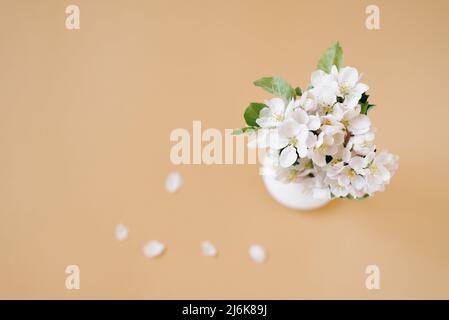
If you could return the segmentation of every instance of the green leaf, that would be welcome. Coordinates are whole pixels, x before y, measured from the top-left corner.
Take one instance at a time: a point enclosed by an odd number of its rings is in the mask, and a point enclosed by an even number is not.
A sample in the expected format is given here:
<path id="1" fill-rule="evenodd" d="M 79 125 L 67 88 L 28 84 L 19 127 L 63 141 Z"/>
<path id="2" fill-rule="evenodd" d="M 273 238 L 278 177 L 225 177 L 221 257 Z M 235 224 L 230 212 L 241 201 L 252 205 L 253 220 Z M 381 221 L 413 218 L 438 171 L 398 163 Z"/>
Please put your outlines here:
<path id="1" fill-rule="evenodd" d="M 374 104 L 370 104 L 368 100 L 369 97 L 370 96 L 364 93 L 363 93 L 361 98 L 359 101 L 359 102 L 361 105 L 361 114 L 367 115 L 368 112 L 371 108 L 375 106 Z"/>
<path id="2" fill-rule="evenodd" d="M 288 82 L 284 79 L 280 77 L 264 77 L 254 81 L 254 85 L 260 87 L 276 96 L 283 98 L 288 101 L 295 97 L 295 91 Z"/>
<path id="3" fill-rule="evenodd" d="M 336 42 L 333 46 L 327 49 L 320 59 L 318 63 L 317 68 L 322 70 L 327 73 L 330 73 L 331 71 L 332 66 L 335 65 L 339 70 L 343 65 L 343 52 L 342 48 L 339 43 L 340 42 Z"/>
<path id="4" fill-rule="evenodd" d="M 367 115 L 368 111 L 373 107 L 376 105 L 372 104 L 366 103 L 361 105 L 361 114 Z"/>
<path id="5" fill-rule="evenodd" d="M 259 126 L 256 122 L 256 120 L 259 116 L 259 111 L 268 106 L 262 103 L 250 103 L 250 104 L 246 109 L 244 113 L 244 118 L 248 126 L 253 127 L 259 127 Z"/>
<path id="6" fill-rule="evenodd" d="M 301 95 L 302 97 L 302 89 L 300 87 L 296 87 L 295 90 L 295 94 L 300 97 Z"/>
<path id="7" fill-rule="evenodd" d="M 232 135 L 240 135 L 246 133 L 250 131 L 256 130 L 256 128 L 251 126 L 247 126 L 249 127 L 240 128 L 233 130 Z"/>
<path id="8" fill-rule="evenodd" d="M 346 199 L 360 201 L 364 200 L 370 197 L 369 194 L 365 194 L 361 197 L 358 197 L 356 198 L 351 195 L 346 196 Z"/>

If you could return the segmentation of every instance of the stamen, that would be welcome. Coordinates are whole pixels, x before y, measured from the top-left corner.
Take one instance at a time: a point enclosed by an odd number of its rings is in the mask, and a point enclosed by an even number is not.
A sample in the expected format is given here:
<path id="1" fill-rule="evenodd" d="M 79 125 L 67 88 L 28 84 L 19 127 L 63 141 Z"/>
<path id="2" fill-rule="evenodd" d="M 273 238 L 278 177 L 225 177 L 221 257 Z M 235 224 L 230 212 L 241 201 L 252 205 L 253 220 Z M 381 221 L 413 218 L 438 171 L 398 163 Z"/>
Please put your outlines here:
<path id="1" fill-rule="evenodd" d="M 295 145 L 297 144 L 297 139 L 294 137 L 293 137 L 289 139 L 289 144 L 294 146 Z"/>
<path id="2" fill-rule="evenodd" d="M 326 115 L 332 112 L 333 111 L 333 107 L 329 105 L 325 105 L 327 106 L 324 106 L 323 110 L 325 115 Z"/>
<path id="3" fill-rule="evenodd" d="M 339 163 L 340 162 L 342 161 L 339 159 L 332 159 L 330 163 L 331 165 L 335 165 Z"/>
<path id="4" fill-rule="evenodd" d="M 288 175 L 288 180 L 291 181 L 295 180 L 297 176 L 298 170 L 296 169 L 292 169 L 290 172 L 289 177 Z"/>
<path id="5" fill-rule="evenodd" d="M 327 148 L 328 147 L 324 142 L 319 148 L 320 151 L 324 152 Z"/>
<path id="6" fill-rule="evenodd" d="M 307 169 L 311 169 L 313 168 L 313 164 L 312 160 L 310 160 L 303 166 Z"/>
<path id="7" fill-rule="evenodd" d="M 345 84 L 344 84 L 340 86 L 340 91 L 343 96 L 346 96 L 349 92 L 349 87 Z"/>
<path id="8" fill-rule="evenodd" d="M 348 169 L 347 175 L 350 177 L 354 177 L 358 174 L 352 169 L 350 169 L 349 171 Z"/>

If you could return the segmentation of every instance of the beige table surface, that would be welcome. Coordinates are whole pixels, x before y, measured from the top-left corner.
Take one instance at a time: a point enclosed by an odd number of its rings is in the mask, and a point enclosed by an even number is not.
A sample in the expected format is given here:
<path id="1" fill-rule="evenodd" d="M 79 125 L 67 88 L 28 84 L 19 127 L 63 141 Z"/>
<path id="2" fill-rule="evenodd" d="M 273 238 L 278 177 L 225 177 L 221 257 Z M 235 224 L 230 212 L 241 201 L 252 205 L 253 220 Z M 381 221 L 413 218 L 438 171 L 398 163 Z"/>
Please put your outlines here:
<path id="1" fill-rule="evenodd" d="M 81 13 L 81 30 L 70 31 L 65 28 L 65 9 L 72 1 L 0 0 L 0 298 L 288 298 L 449 298 L 449 188 L 449 3 L 445 1 L 373 1 L 380 7 L 381 29 L 372 31 L 365 29 L 365 8 L 371 1 L 260 1 L 252 0 L 124 1 L 77 0 Z M 175 128 L 191 128 L 193 120 L 201 120 L 205 128 L 233 128 L 243 125 L 242 113 L 249 101 L 261 101 L 269 96 L 251 84 L 253 80 L 265 75 L 278 75 L 305 87 L 322 51 L 338 39 L 344 48 L 346 63 L 362 71 L 376 107 L 369 115 L 378 131 L 377 145 L 400 155 L 400 168 L 386 192 L 362 202 L 337 201 L 315 212 L 301 213 L 283 208 L 270 198 L 262 184 L 257 165 L 174 166 L 169 159 L 169 133 Z M 142 254 L 143 245 L 154 238 L 167 244 L 166 254 L 153 261 Z M 165 176 L 174 169 L 182 173 L 185 184 L 177 194 L 168 194 L 164 188 Z M 381 290 L 365 289 L 365 266 L 377 264 L 381 271 Z M 77 264 L 81 271 L 81 290 L 65 289 L 66 265 Z M 256 243 L 264 244 L 270 256 L 265 264 L 256 264 L 247 257 L 248 245 Z M 215 243 L 220 252 L 216 259 L 200 255 L 199 242 L 208 239 Z M 118 222 L 129 226 L 129 239 L 119 243 L 113 232 Z"/>

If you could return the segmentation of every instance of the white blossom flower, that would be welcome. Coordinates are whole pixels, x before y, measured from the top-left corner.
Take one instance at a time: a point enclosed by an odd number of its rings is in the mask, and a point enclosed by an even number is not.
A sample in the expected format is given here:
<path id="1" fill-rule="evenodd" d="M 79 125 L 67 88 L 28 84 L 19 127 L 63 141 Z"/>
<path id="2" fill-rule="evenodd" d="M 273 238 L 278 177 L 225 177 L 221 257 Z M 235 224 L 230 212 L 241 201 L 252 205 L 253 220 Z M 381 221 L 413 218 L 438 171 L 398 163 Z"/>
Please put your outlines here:
<path id="1" fill-rule="evenodd" d="M 399 158 L 385 151 L 383 151 L 377 154 L 374 152 L 369 153 L 365 158 L 367 165 L 367 175 L 368 193 L 371 194 L 377 191 L 382 191 L 384 185 L 389 183 L 391 177 L 395 172 L 397 168 L 397 162 Z"/>
<path id="2" fill-rule="evenodd" d="M 318 104 L 317 100 L 315 96 L 312 91 L 308 90 L 304 92 L 298 101 L 299 106 L 301 106 L 305 111 L 310 112 L 316 111 Z"/>
<path id="3" fill-rule="evenodd" d="M 374 139 L 375 137 L 374 131 L 370 130 L 364 134 L 355 135 L 351 136 L 348 142 L 348 148 L 352 149 L 356 154 L 364 156 L 371 152 L 373 152 L 375 149 Z"/>
<path id="4" fill-rule="evenodd" d="M 339 184 L 346 186 L 352 185 L 355 189 L 360 190 L 365 186 L 366 182 L 363 175 L 358 174 L 356 170 L 350 165 L 347 166 L 346 165 L 340 174 L 339 173 L 338 180 Z"/>
<path id="5" fill-rule="evenodd" d="M 351 157 L 351 153 L 349 148 L 345 148 L 342 146 L 332 158 L 333 158 L 324 168 L 328 177 L 335 178 L 344 168 L 346 164 L 350 161 Z"/>
<path id="6" fill-rule="evenodd" d="M 313 162 L 307 158 L 303 158 L 298 160 L 298 164 L 290 166 L 286 168 L 282 167 L 278 167 L 275 172 L 276 180 L 285 183 L 300 182 L 304 180 L 304 177 L 306 177 L 314 172 Z"/>
<path id="7" fill-rule="evenodd" d="M 324 167 L 326 164 L 326 156 L 330 156 L 335 155 L 338 151 L 338 146 L 343 143 L 344 139 L 344 134 L 340 132 L 335 133 L 337 134 L 332 135 L 321 132 L 318 136 L 316 147 L 312 153 L 312 157 L 313 163 L 320 167 Z"/>
<path id="8" fill-rule="evenodd" d="M 357 115 L 353 113 L 347 112 L 342 120 L 343 125 L 353 134 L 358 135 L 367 133 L 370 129 L 371 124 L 370 120 L 367 115 L 361 114 Z"/>
<path id="9" fill-rule="evenodd" d="M 364 157 L 358 156 L 353 156 L 349 161 L 349 167 L 356 173 L 360 175 L 365 175 L 369 172 L 368 171 L 366 168 L 368 164 L 368 159 Z"/>
<path id="10" fill-rule="evenodd" d="M 274 176 L 276 180 L 286 183 L 300 183 L 303 191 L 317 198 L 326 199 L 333 197 L 362 198 L 384 189 L 397 169 L 398 157 L 386 152 L 377 153 L 374 142 L 375 134 L 368 116 L 361 113 L 362 106 L 360 100 L 369 87 L 361 82 L 359 72 L 354 67 L 344 67 L 339 70 L 333 65 L 329 74 L 319 69 L 313 72 L 310 79 L 310 86 L 300 97 L 286 100 L 289 95 L 278 92 L 284 99 L 276 97 L 266 101 L 266 107 L 260 111 L 253 131 L 248 131 L 250 140 L 247 146 L 268 148 L 269 165 L 265 161 L 262 174 L 269 174 Z M 260 248 L 253 248 L 255 255 L 263 256 L 263 252 Z M 284 89 L 291 90 L 287 83 Z"/>
<path id="11" fill-rule="evenodd" d="M 307 148 L 306 143 L 309 136 L 309 131 L 307 125 L 298 123 L 292 118 L 287 118 L 279 127 L 279 134 L 277 140 L 277 148 L 282 149 L 279 157 L 280 165 L 285 168 L 295 163 L 299 155 L 301 157 L 305 156 L 307 152 Z"/>
<path id="12" fill-rule="evenodd" d="M 354 107 L 356 108 L 344 110 L 338 103 L 334 107 L 335 111 L 332 116 L 328 116 L 328 118 L 332 117 L 333 118 L 341 123 L 346 130 L 350 131 L 353 135 L 358 135 L 367 133 L 371 127 L 371 122 L 368 116 L 360 113 L 361 108 L 360 106 Z"/>
<path id="13" fill-rule="evenodd" d="M 288 102 L 285 112 L 285 118 L 287 117 L 294 111 L 300 107 L 300 100 L 296 100 L 292 99 Z"/>
<path id="14" fill-rule="evenodd" d="M 365 189 L 366 185 L 366 179 L 363 175 L 358 175 L 355 170 L 348 165 L 345 165 L 338 175 L 332 177 L 328 176 L 324 179 L 329 185 L 331 193 L 336 197 L 344 197 L 351 196 L 355 198 L 363 197 L 366 193 Z"/>
<path id="15" fill-rule="evenodd" d="M 326 97 L 326 96 L 330 97 L 333 93 L 336 96 L 338 92 L 338 83 L 333 75 L 327 73 L 321 70 L 317 70 L 312 73 L 311 78 L 311 84 L 312 88 L 310 91 L 317 97 L 321 96 Z"/>
<path id="16" fill-rule="evenodd" d="M 341 68 L 339 71 L 335 65 L 331 68 L 331 74 L 337 83 L 338 87 L 338 96 L 344 97 L 346 106 L 351 107 L 355 107 L 360 99 L 363 93 L 367 91 L 370 88 L 366 84 L 359 82 L 360 78 L 359 74 L 356 68 L 350 67 L 349 66 Z"/>
<path id="17" fill-rule="evenodd" d="M 314 146 L 316 144 L 317 138 L 315 134 L 312 131 L 320 129 L 320 120 L 319 116 L 309 115 L 302 108 L 298 108 L 289 113 L 288 117 L 279 127 L 279 135 L 276 142 L 278 149 L 282 149 L 280 156 L 280 163 L 282 167 L 287 167 L 295 163 L 298 157 L 303 158 L 307 156 L 309 152 Z"/>
<path id="18" fill-rule="evenodd" d="M 284 100 L 276 97 L 269 100 L 265 101 L 266 107 L 259 111 L 259 118 L 255 121 L 260 127 L 265 128 L 271 128 L 275 127 L 281 123 L 284 119 L 286 109 Z"/>
<path id="19" fill-rule="evenodd" d="M 330 191 L 334 197 L 341 198 L 339 197 L 344 197 L 348 196 L 349 193 L 349 189 L 347 185 L 340 184 L 338 180 L 339 179 L 327 179 L 327 181 L 329 185 Z"/>
<path id="20" fill-rule="evenodd" d="M 345 127 L 335 116 L 331 115 L 324 115 L 323 117 L 322 115 L 320 120 L 322 124 L 321 128 L 321 132 L 328 135 L 332 135 L 338 132 L 342 132 L 345 128 Z"/>
<path id="21" fill-rule="evenodd" d="M 384 184 L 388 184 L 397 167 L 397 162 L 398 158 L 387 152 L 382 152 L 378 154 L 371 152 L 366 157 L 359 156 L 355 156 L 350 159 L 348 164 L 335 176 L 328 176 L 326 180 L 330 187 L 332 194 L 336 197 L 345 197 L 349 195 L 355 198 L 360 198 L 365 196 L 366 194 L 371 195 L 375 192 L 384 190 Z"/>
<path id="22" fill-rule="evenodd" d="M 303 124 L 307 126 L 308 130 L 312 131 L 320 129 L 321 121 L 319 116 L 312 115 L 308 115 L 308 113 L 299 107 L 298 109 L 296 109 L 288 115 L 292 118 L 299 124 Z"/>

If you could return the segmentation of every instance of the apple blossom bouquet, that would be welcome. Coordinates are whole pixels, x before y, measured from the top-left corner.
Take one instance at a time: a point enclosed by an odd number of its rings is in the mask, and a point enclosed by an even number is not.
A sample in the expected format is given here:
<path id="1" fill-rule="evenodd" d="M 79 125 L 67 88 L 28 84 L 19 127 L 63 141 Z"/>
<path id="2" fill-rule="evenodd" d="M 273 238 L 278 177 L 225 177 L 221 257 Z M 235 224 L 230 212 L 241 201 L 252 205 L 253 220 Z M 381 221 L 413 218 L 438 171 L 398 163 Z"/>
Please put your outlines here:
<path id="1" fill-rule="evenodd" d="M 374 105 L 368 101 L 368 85 L 360 82 L 361 78 L 356 68 L 347 66 L 343 68 L 343 53 L 339 42 L 325 51 L 318 63 L 318 69 L 312 73 L 309 87 L 303 91 L 299 87 L 293 88 L 285 79 L 278 77 L 264 77 L 253 83 L 276 96 L 264 103 L 251 103 L 243 113 L 247 127 L 235 130 L 234 134 L 247 133 L 250 137 L 250 145 L 268 149 L 269 169 L 276 179 L 285 183 L 301 183 L 313 197 L 322 199 L 339 198 L 359 199 L 368 197 L 383 189 L 397 169 L 398 157 L 385 151 L 378 152 L 374 142 L 375 133 L 367 113 Z"/>

